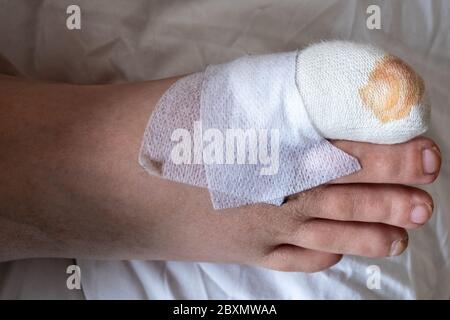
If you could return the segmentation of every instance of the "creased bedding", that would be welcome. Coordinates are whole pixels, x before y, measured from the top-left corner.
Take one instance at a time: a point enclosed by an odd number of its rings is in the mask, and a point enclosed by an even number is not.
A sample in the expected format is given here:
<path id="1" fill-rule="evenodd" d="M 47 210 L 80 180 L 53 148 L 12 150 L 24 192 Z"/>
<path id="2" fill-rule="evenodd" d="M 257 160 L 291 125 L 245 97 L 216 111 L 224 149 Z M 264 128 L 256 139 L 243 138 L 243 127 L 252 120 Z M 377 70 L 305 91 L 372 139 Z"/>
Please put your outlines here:
<path id="1" fill-rule="evenodd" d="M 322 39 L 343 39 L 374 44 L 402 58 L 416 69 L 424 78 L 433 108 L 429 135 L 440 145 L 444 161 L 439 179 L 427 189 L 433 195 L 436 205 L 434 217 L 426 227 L 410 233 L 410 247 L 404 254 L 396 258 L 374 259 L 346 257 L 335 267 L 317 274 L 285 273 L 246 266 L 175 262 L 117 261 L 77 261 L 82 271 L 83 293 L 75 297 L 92 299 L 111 298 L 161 299 L 166 298 L 232 299 L 263 298 L 294 299 L 339 298 L 372 299 L 381 298 L 400 299 L 429 298 L 450 299 L 450 162 L 450 33 L 450 0 L 370 1 L 342 0 L 314 1 L 282 0 L 207 1 L 86 0 L 56 1 L 0 0 L 0 57 L 10 65 L 6 70 L 34 78 L 75 83 L 103 83 L 154 79 L 195 72 L 203 69 L 209 64 L 218 64 L 246 54 L 258 54 L 293 50 Z M 65 269 L 71 260 L 26 260 L 0 264 L 0 298 L 43 298 L 47 297 L 74 298 L 74 293 L 58 283 L 65 278 Z M 68 30 L 65 25 L 68 4 L 79 4 L 83 20 L 81 30 Z M 366 26 L 366 9 L 372 3 L 381 7 L 381 30 L 369 30 Z M 379 266 L 381 273 L 380 289 L 368 289 L 367 284 L 369 265 Z M 29 281 L 21 281 L 25 272 Z M 31 281 L 40 278 L 41 282 Z"/>

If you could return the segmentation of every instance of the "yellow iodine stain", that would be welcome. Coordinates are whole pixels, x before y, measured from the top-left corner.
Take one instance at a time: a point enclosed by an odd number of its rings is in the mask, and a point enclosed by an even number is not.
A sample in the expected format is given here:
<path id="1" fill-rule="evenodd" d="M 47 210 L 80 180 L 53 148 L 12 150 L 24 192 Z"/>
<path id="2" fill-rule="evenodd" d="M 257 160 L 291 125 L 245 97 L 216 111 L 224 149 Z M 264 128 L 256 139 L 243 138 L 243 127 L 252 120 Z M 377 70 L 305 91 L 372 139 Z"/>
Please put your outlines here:
<path id="1" fill-rule="evenodd" d="M 360 96 L 365 105 L 371 109 L 380 122 L 385 123 L 392 121 L 401 119 L 409 115 L 413 106 L 418 104 L 423 95 L 424 89 L 424 83 L 421 77 L 408 65 L 400 59 L 391 55 L 387 55 L 377 62 L 374 68 L 369 75 L 368 81 L 359 91 Z"/>

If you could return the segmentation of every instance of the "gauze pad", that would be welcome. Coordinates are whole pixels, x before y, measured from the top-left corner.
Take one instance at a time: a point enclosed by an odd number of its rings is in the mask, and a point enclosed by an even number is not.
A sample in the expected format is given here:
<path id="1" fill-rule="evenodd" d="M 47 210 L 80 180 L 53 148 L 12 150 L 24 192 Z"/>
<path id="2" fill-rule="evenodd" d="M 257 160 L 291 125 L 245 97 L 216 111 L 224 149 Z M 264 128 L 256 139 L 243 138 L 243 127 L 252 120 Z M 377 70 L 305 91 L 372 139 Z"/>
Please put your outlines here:
<path id="1" fill-rule="evenodd" d="M 329 143 L 325 138 L 343 139 L 381 143 L 393 143 L 405 141 L 425 131 L 429 116 L 429 107 L 422 102 L 423 86 L 421 79 L 401 60 L 372 47 L 344 42 L 332 42 L 314 45 L 302 51 L 258 56 L 246 56 L 226 64 L 210 66 L 203 72 L 180 79 L 163 95 L 151 117 L 145 132 L 138 161 L 148 172 L 168 179 L 209 189 L 214 208 L 219 209 L 261 202 L 281 204 L 285 196 L 297 193 L 354 172 L 360 169 L 358 161 Z"/>
<path id="2" fill-rule="evenodd" d="M 430 108 L 424 98 L 424 84 L 422 79 L 404 62 L 398 58 L 372 46 L 340 41 L 332 41 L 315 44 L 301 51 L 298 56 L 296 77 L 302 99 L 312 122 L 321 135 L 330 139 L 339 139 L 384 144 L 401 143 L 423 133 L 427 130 L 430 116 Z"/>

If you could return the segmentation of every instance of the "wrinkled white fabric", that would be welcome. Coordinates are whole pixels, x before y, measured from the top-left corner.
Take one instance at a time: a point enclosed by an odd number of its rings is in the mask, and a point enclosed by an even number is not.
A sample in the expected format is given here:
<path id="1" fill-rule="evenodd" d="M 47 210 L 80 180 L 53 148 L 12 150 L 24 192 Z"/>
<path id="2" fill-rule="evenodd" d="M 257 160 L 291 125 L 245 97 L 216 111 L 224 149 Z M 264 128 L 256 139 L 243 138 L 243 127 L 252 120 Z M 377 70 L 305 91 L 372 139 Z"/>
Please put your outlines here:
<path id="1" fill-rule="evenodd" d="M 432 220 L 424 227 L 410 233 L 409 249 L 400 257 L 381 259 L 346 257 L 336 266 L 327 271 L 314 274 L 284 273 L 258 268 L 233 265 L 181 262 L 77 260 L 82 272 L 83 291 L 87 299 L 124 298 L 149 299 L 178 298 L 309 298 L 386 299 L 429 298 L 449 299 L 450 295 L 450 196 L 450 162 L 449 124 L 450 120 L 450 32 L 450 2 L 446 0 L 421 1 L 340 0 L 320 1 L 291 0 L 195 1 L 163 2 L 108 0 L 79 0 L 83 18 L 81 31 L 68 31 L 65 27 L 65 11 L 68 4 L 61 1 L 43 1 L 13 0 L 1 1 L 0 22 L 2 33 L 0 53 L 25 75 L 35 78 L 88 84 L 156 79 L 203 70 L 209 64 L 220 64 L 243 55 L 295 50 L 322 39 L 344 39 L 374 44 L 404 59 L 423 76 L 433 107 L 430 130 L 426 133 L 440 145 L 444 161 L 440 177 L 432 186 L 426 188 L 432 195 L 436 206 Z M 0 264 L 0 292 L 2 298 L 41 298 L 45 296 L 69 298 L 75 293 L 65 288 L 66 270 L 71 261 L 30 259 Z M 381 8 L 381 30 L 369 30 L 366 26 L 366 7 L 376 4 Z M 378 265 L 381 271 L 381 289 L 372 291 L 366 287 L 368 265 Z"/>

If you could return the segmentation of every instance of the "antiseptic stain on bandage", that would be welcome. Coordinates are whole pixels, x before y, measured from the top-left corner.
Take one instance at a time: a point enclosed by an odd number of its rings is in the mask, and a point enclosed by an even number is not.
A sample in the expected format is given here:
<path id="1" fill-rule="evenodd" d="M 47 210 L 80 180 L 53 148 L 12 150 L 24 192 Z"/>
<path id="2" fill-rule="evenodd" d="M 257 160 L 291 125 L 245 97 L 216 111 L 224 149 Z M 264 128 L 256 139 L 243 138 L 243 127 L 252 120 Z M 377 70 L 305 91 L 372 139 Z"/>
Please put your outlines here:
<path id="1" fill-rule="evenodd" d="M 280 205 L 286 196 L 306 190 L 360 170 L 358 160 L 332 145 L 327 139 L 340 139 L 388 144 L 404 142 L 426 131 L 428 126 L 430 107 L 423 101 L 424 88 L 422 79 L 405 63 L 381 50 L 372 46 L 340 41 L 318 43 L 300 51 L 257 56 L 246 56 L 225 64 L 209 66 L 205 71 L 180 79 L 163 95 L 151 117 L 145 132 L 138 161 L 149 173 L 175 181 L 208 188 L 214 208 L 221 209 L 261 202 Z"/>
<path id="2" fill-rule="evenodd" d="M 407 141 L 427 131 L 430 114 L 430 107 L 424 98 L 424 87 L 423 82 L 417 74 L 403 61 L 374 46 L 341 41 L 330 41 L 312 45 L 299 52 L 297 60 L 297 82 L 304 105 L 313 124 L 318 132 L 323 136 L 330 139 L 339 139 L 384 144 L 400 143 Z"/>
<path id="3" fill-rule="evenodd" d="M 359 90 L 360 95 L 365 105 L 372 109 L 377 118 L 383 123 L 401 119 L 407 117 L 410 113 L 413 106 L 418 106 L 422 98 L 424 91 L 424 83 L 420 76 L 408 65 L 400 59 L 391 55 L 387 55 L 377 62 L 374 69 L 370 73 L 367 84 Z"/>

